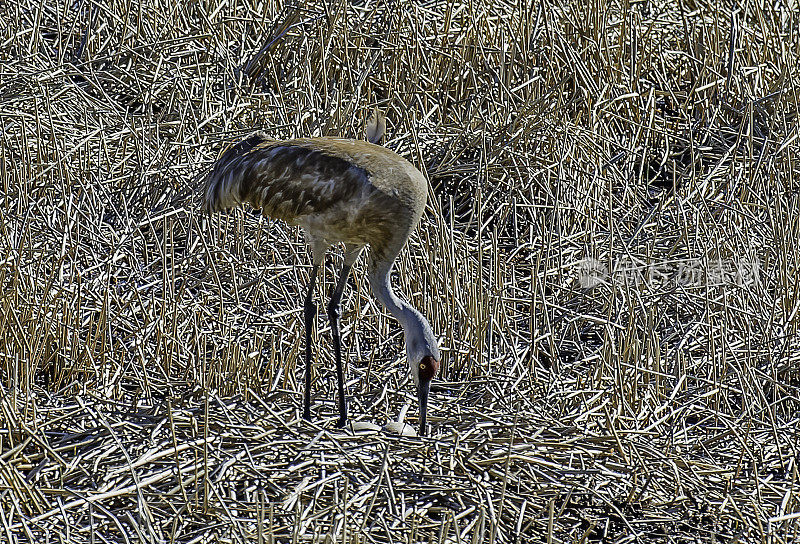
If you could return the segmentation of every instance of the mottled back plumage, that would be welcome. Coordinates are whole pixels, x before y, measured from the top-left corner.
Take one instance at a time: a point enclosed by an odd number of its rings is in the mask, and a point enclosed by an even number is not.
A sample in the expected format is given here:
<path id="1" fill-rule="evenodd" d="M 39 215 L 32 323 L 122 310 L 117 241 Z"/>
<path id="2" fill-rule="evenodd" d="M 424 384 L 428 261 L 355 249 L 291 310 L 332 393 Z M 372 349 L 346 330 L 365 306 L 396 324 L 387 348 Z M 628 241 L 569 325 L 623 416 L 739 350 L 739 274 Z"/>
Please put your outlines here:
<path id="1" fill-rule="evenodd" d="M 311 238 L 331 243 L 340 242 L 371 246 L 374 259 L 398 251 L 423 212 L 427 196 L 427 184 L 421 173 L 407 161 L 390 150 L 364 141 L 333 138 L 315 138 L 278 141 L 256 133 L 225 151 L 215 165 L 207 181 L 205 196 L 206 209 L 215 211 L 232 207 L 244 201 L 272 217 L 303 226 Z"/>

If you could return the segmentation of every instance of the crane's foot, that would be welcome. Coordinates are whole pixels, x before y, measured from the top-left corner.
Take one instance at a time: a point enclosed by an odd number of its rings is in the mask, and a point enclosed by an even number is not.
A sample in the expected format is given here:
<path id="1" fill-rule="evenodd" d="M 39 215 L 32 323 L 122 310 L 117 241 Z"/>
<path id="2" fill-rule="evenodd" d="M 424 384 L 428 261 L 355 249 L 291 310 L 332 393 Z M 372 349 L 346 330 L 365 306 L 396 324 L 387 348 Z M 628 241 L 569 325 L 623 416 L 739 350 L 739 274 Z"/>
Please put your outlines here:
<path id="1" fill-rule="evenodd" d="M 343 428 L 346 426 L 347 422 L 347 418 L 345 417 L 340 417 L 336 424 L 336 427 L 339 428 Z"/>
<path id="2" fill-rule="evenodd" d="M 311 421 L 311 416 L 310 409 L 305 409 L 303 413 L 302 418 L 307 421 Z"/>

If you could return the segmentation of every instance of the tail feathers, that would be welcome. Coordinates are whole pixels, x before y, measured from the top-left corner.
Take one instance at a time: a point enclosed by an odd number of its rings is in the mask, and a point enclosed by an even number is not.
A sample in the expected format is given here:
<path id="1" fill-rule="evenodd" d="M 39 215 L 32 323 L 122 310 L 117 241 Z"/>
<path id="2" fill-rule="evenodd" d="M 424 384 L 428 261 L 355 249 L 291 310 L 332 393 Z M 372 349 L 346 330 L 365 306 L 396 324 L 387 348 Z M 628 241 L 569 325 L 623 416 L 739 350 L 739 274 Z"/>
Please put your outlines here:
<path id="1" fill-rule="evenodd" d="M 247 160 L 247 156 L 255 146 L 267 139 L 263 133 L 257 132 L 244 140 L 228 148 L 215 163 L 211 172 L 206 179 L 205 192 L 203 202 L 203 210 L 212 213 L 234 207 L 242 201 L 241 195 L 243 179 L 247 172 L 242 167 L 242 163 Z"/>
<path id="2" fill-rule="evenodd" d="M 216 167 L 209 176 L 206 183 L 205 193 L 203 201 L 203 210 L 212 213 L 234 207 L 239 204 L 238 192 L 238 184 L 236 179 L 235 172 L 227 171 L 218 172 Z"/>

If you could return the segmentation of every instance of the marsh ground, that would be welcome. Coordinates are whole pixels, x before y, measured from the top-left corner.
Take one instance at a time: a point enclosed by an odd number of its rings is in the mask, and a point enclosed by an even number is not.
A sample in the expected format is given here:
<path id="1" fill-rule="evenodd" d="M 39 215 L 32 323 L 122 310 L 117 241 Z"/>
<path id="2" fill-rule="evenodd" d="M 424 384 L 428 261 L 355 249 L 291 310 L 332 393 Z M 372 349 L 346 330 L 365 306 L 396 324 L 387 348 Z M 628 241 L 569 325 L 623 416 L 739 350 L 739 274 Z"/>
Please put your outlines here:
<path id="1" fill-rule="evenodd" d="M 797 115 L 800 17 L 796 2 L 463 2 L 33 2 L 4 4 L 0 38 L 0 542 L 791 542 L 800 528 L 798 461 L 800 195 Z M 351 436 L 337 432 L 328 324 L 319 316 L 315 425 L 302 423 L 302 290 L 311 267 L 300 232 L 245 209 L 210 218 L 199 213 L 196 187 L 223 146 L 258 128 L 275 137 L 334 135 L 363 138 L 363 123 L 377 104 L 390 120 L 385 143 L 426 172 L 432 190 L 427 212 L 397 265 L 396 287 L 429 317 L 445 348 L 442 373 L 431 402 L 432 437 Z M 416 417 L 399 326 L 372 300 L 360 262 L 345 293 L 343 327 L 352 416 L 385 424 L 410 404 L 407 421 Z M 334 251 L 327 265 L 325 295 L 341 256 Z"/>

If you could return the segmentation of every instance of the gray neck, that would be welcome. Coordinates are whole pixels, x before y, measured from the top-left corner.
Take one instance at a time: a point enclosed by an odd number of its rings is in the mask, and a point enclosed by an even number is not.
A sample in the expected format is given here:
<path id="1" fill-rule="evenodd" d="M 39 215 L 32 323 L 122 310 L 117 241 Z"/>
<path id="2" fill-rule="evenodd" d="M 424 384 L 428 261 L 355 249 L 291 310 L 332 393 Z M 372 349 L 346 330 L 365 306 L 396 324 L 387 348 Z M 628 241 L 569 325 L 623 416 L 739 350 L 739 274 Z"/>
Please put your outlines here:
<path id="1" fill-rule="evenodd" d="M 420 361 L 423 356 L 431 355 L 438 361 L 440 357 L 437 343 L 434 334 L 428 321 L 422 314 L 408 303 L 396 296 L 390 284 L 390 279 L 392 264 L 376 266 L 370 274 L 369 279 L 374 295 L 398 321 L 403 327 L 408 355 Z"/>

